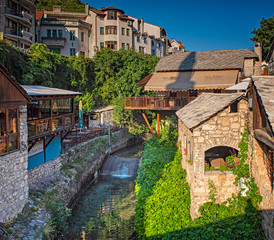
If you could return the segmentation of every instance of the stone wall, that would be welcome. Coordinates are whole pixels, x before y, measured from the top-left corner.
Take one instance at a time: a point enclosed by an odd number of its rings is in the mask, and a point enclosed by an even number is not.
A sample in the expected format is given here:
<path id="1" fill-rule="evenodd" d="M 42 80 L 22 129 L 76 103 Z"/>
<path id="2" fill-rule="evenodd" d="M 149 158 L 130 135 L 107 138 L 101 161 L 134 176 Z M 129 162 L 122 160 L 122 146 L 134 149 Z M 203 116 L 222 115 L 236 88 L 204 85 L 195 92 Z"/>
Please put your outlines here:
<path id="1" fill-rule="evenodd" d="M 27 134 L 27 110 L 26 106 L 20 106 L 19 111 L 20 145 L 20 150 L 0 157 L 0 170 L 1 174 L 0 179 L 0 222 L 6 222 L 17 216 L 23 209 L 28 199 L 28 179 L 27 170 L 28 158 L 27 151 L 28 153 Z"/>
<path id="2" fill-rule="evenodd" d="M 248 108 L 248 104 L 246 100 L 243 99 L 238 102 L 238 112 L 234 113 L 230 113 L 230 107 L 228 107 L 192 130 L 189 130 L 180 120 L 179 127 L 179 138 L 181 141 L 182 155 L 183 153 L 182 162 L 182 167 L 187 171 L 187 180 L 190 185 L 191 199 L 191 217 L 195 218 L 199 216 L 198 210 L 200 206 L 209 200 L 208 180 L 212 180 L 218 192 L 217 202 L 222 202 L 238 191 L 238 187 L 233 184 L 235 177 L 232 172 L 209 171 L 205 171 L 204 167 L 205 161 L 205 152 L 209 149 L 218 146 L 224 146 L 231 147 L 238 150 L 238 145 L 241 140 L 241 135 L 244 131 L 247 117 Z"/>
<path id="3" fill-rule="evenodd" d="M 244 62 L 244 75 L 245 77 L 249 77 L 254 75 L 254 59 L 245 59 Z"/>
<path id="4" fill-rule="evenodd" d="M 273 240 L 274 238 L 274 194 L 272 189 L 272 185 L 269 177 L 268 176 L 266 167 L 264 163 L 264 155 L 263 151 L 258 142 L 255 138 L 251 137 L 251 147 L 253 146 L 252 169 L 252 175 L 254 176 L 256 184 L 258 185 L 260 194 L 263 198 L 262 202 L 260 203 L 260 207 L 262 211 L 263 218 L 262 223 L 262 225 L 268 238 L 269 239 Z"/>
<path id="5" fill-rule="evenodd" d="M 35 190 L 40 187 L 47 182 L 55 179 L 55 177 L 59 175 L 62 164 L 70 162 L 79 157 L 81 157 L 89 146 L 96 139 L 93 139 L 78 145 L 72 148 L 68 151 L 60 156 L 31 170 L 29 172 L 29 186 L 31 190 Z M 112 146 L 111 151 L 112 153 L 122 148 L 126 147 L 128 140 L 128 133 L 124 130 L 123 130 L 113 133 L 113 135 L 117 139 L 116 143 Z M 75 150 L 81 146 L 81 151 Z M 108 142 L 108 136 L 103 136 L 107 140 Z M 88 172 L 87 175 L 92 173 Z M 99 163 L 100 157 L 98 157 Z M 96 170 L 93 171 L 96 172 Z"/>

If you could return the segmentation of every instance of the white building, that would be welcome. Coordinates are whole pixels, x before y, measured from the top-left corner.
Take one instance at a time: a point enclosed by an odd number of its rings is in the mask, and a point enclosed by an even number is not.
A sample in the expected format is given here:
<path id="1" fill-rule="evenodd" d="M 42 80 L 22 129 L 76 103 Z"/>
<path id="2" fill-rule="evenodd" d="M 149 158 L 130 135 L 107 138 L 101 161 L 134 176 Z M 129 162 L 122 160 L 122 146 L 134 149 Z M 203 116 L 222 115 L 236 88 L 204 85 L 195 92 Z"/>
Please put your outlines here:
<path id="1" fill-rule="evenodd" d="M 13 43 L 16 47 L 20 48 L 25 49 L 29 48 L 35 41 L 35 5 L 29 0 L 0 0 L 0 40 L 4 40 Z"/>
<path id="2" fill-rule="evenodd" d="M 166 54 L 166 33 L 163 28 L 143 21 L 136 18 L 125 15 L 124 11 L 113 6 L 105 8 L 97 9 L 90 7 L 86 2 L 85 13 L 66 12 L 62 12 L 60 6 L 55 6 L 52 11 L 44 11 L 43 17 L 39 21 L 37 32 L 38 41 L 46 44 L 52 51 L 66 56 L 83 55 L 87 57 L 93 57 L 97 51 L 103 47 L 107 47 L 113 49 L 118 50 L 122 48 L 128 49 L 133 47 L 135 50 L 160 57 Z"/>
<path id="3" fill-rule="evenodd" d="M 173 39 L 169 41 L 169 44 L 168 53 L 172 53 L 180 51 L 183 52 L 185 51 L 185 47 L 183 45 L 181 41 L 178 41 L 172 38 Z"/>

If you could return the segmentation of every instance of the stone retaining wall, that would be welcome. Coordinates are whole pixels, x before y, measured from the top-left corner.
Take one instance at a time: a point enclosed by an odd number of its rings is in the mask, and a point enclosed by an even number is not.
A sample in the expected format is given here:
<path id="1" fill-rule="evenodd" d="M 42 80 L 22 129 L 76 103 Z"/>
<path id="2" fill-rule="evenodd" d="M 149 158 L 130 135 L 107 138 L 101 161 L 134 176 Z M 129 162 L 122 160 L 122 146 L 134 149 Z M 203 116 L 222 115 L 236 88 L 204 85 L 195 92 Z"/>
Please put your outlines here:
<path id="1" fill-rule="evenodd" d="M 19 111 L 19 119 L 20 141 L 20 149 L 17 151 L 0 157 L 0 170 L 1 174 L 0 179 L 0 222 L 6 222 L 17 216 L 23 209 L 28 200 L 28 182 L 27 167 L 28 161 L 27 150 L 27 110 L 26 106 L 20 106 Z"/>

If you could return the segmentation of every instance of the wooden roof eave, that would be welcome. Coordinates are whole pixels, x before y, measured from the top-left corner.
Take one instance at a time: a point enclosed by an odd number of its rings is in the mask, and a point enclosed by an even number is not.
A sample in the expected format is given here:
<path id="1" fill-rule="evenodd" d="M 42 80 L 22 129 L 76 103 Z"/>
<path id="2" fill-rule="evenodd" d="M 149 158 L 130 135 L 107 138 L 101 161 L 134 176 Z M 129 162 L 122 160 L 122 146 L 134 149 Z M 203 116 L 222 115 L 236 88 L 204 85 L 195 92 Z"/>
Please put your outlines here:
<path id="1" fill-rule="evenodd" d="M 31 100 L 30 96 L 27 93 L 20 85 L 16 80 L 14 76 L 10 74 L 6 68 L 2 65 L 0 63 L 0 70 L 2 73 L 10 82 L 23 96 L 26 100 L 28 102 L 32 101 Z"/>

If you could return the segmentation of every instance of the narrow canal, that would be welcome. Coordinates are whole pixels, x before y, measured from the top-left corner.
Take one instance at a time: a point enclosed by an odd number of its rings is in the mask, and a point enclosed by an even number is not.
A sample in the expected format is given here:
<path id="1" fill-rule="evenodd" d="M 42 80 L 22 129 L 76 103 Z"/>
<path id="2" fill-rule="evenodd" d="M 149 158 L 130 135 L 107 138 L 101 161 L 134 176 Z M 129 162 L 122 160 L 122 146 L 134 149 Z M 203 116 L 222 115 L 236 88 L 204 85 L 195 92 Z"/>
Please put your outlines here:
<path id="1" fill-rule="evenodd" d="M 135 226 L 134 222 L 136 199 L 134 190 L 135 184 L 134 182 L 137 174 L 137 170 L 143 147 L 144 146 L 141 145 L 125 149 L 124 149 L 108 157 L 105 161 L 102 167 L 97 180 L 90 186 L 82 196 L 76 207 L 73 210 L 72 215 L 69 221 L 69 229 L 64 238 L 69 240 L 82 239 L 83 232 L 85 236 L 85 239 L 89 240 L 100 239 L 98 240 L 111 239 L 116 240 L 131 239 L 135 239 Z"/>

